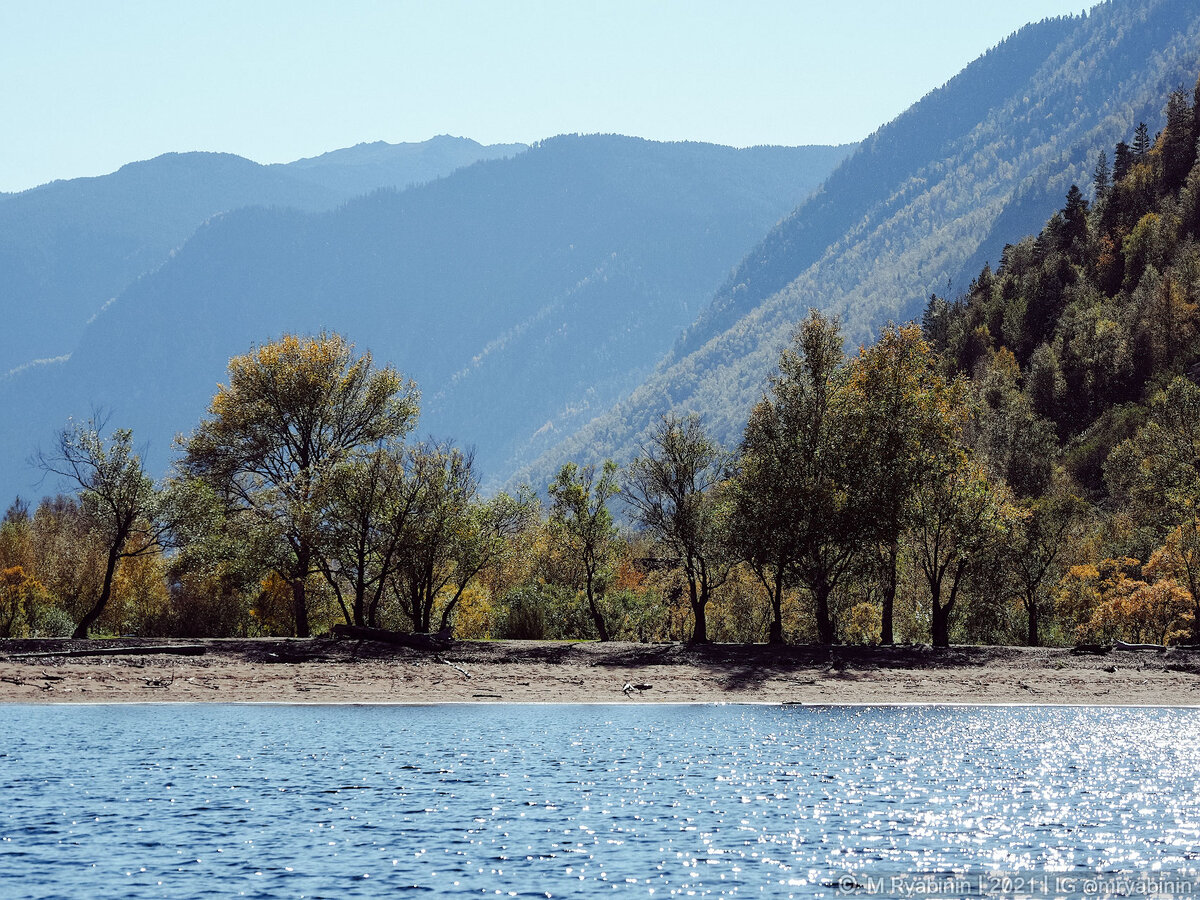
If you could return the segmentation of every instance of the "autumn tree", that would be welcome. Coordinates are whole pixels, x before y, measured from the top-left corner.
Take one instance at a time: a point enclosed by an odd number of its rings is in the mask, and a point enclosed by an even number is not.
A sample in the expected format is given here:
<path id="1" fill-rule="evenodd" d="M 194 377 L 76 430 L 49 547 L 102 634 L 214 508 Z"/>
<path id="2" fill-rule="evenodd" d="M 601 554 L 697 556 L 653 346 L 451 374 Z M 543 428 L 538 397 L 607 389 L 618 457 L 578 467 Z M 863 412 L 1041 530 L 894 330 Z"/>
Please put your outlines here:
<path id="1" fill-rule="evenodd" d="M 714 589 L 723 583 L 729 572 L 724 531 L 727 521 L 719 490 L 725 471 L 723 456 L 715 443 L 706 435 L 698 417 L 667 415 L 662 419 L 649 444 L 628 467 L 622 496 L 632 509 L 634 519 L 670 557 L 683 573 L 693 616 L 692 644 L 708 642 L 706 610 Z"/>
<path id="2" fill-rule="evenodd" d="M 1185 617 L 1190 627 L 1190 635 L 1193 642 L 1200 641 L 1200 520 L 1193 516 L 1184 521 L 1170 532 L 1163 544 L 1151 556 L 1145 567 L 1145 572 L 1150 577 L 1173 580 L 1186 595 L 1186 603 L 1189 608 Z"/>
<path id="3" fill-rule="evenodd" d="M 104 568 L 98 591 L 92 596 L 76 626 L 73 638 L 86 638 L 91 627 L 104 612 L 111 597 L 118 566 L 122 561 L 158 551 L 166 527 L 158 518 L 161 501 L 160 493 L 142 468 L 140 457 L 133 451 L 131 431 L 119 428 L 106 439 L 100 434 L 103 424 L 93 419 L 83 423 L 73 423 L 59 433 L 54 451 L 39 453 L 37 459 L 43 469 L 62 478 L 77 489 L 82 520 L 104 550 Z"/>
<path id="4" fill-rule="evenodd" d="M 416 388 L 390 367 L 376 368 L 369 352 L 356 357 L 353 346 L 339 335 L 323 333 L 312 338 L 289 335 L 229 361 L 229 384 L 220 386 L 209 408 L 209 415 L 184 443 L 185 456 L 179 467 L 186 476 L 204 479 L 217 489 L 233 511 L 274 534 L 275 544 L 270 564 L 291 585 L 295 634 L 310 635 L 307 581 L 316 570 L 324 484 L 337 465 L 359 451 L 403 435 L 414 425 L 418 400 Z"/>
<path id="5" fill-rule="evenodd" d="M 617 466 L 610 460 L 605 462 L 598 473 L 594 465 L 580 467 L 574 463 L 565 463 L 548 489 L 551 498 L 550 529 L 553 543 L 577 568 L 589 611 L 600 641 L 609 641 L 610 634 L 602 604 L 615 558 L 617 530 L 607 503 L 619 493 Z"/>

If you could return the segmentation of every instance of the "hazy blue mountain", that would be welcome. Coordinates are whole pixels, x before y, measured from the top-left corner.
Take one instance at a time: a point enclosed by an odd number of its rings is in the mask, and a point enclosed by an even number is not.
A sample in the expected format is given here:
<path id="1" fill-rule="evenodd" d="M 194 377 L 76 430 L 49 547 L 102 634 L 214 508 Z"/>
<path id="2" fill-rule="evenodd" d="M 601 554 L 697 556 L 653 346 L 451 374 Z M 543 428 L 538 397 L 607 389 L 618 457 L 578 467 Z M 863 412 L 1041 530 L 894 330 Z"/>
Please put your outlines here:
<path id="1" fill-rule="evenodd" d="M 282 170 L 292 177 L 330 190 L 343 197 L 357 196 L 381 187 L 404 188 L 436 179 L 480 160 L 512 156 L 529 148 L 523 144 L 500 144 L 484 146 L 470 139 L 442 135 L 423 142 L 391 144 L 380 141 L 332 151 L 318 156 L 269 167 Z"/>
<path id="2" fill-rule="evenodd" d="M 0 449 L 1 489 L 28 491 L 31 472 L 18 462 L 66 421 L 97 406 L 113 410 L 112 425 L 128 425 L 150 445 L 150 461 L 161 472 L 174 434 L 190 429 L 202 414 L 231 356 L 288 331 L 337 330 L 418 380 L 423 392 L 421 431 L 476 445 L 484 473 L 501 476 L 608 407 L 642 381 L 748 247 L 815 188 L 852 148 L 732 148 L 692 143 L 665 144 L 615 136 L 567 136 L 548 140 L 515 157 L 480 162 L 442 179 L 403 191 L 380 191 L 322 212 L 256 206 L 211 218 L 158 269 L 135 282 L 90 324 L 67 362 L 24 370 L 0 384 L 0 401 L 21 429 L 4 433 Z"/>
<path id="3" fill-rule="evenodd" d="M 700 411 L 719 438 L 731 445 L 739 441 L 749 409 L 761 394 L 794 325 L 813 307 L 841 314 L 851 343 L 867 340 L 888 320 L 919 316 L 930 293 L 963 292 L 984 261 L 998 261 L 1003 245 L 1041 227 L 1074 182 L 1088 189 L 1096 153 L 1130 137 L 1139 120 L 1159 128 L 1163 98 L 1171 88 L 1194 85 L 1200 60 L 1200 5 L 1172 0 L 1116 0 L 1099 5 L 1086 15 L 1049 20 L 1023 28 L 868 138 L 811 198 L 775 227 L 741 262 L 655 373 L 618 405 L 548 451 L 518 476 L 543 485 L 563 460 L 627 459 L 668 408 Z"/>
<path id="4" fill-rule="evenodd" d="M 0 307 L 5 311 L 5 327 L 0 330 L 0 375 L 30 361 L 70 353 L 91 317 L 140 276 L 160 266 L 203 222 L 215 215 L 248 206 L 279 206 L 310 210 L 328 209 L 373 189 L 426 182 L 481 159 L 507 156 L 524 148 L 517 145 L 482 146 L 471 140 L 443 136 L 418 144 L 369 144 L 283 165 L 264 166 L 227 153 L 170 153 L 147 161 L 130 163 L 111 175 L 55 182 L 17 194 L 0 194 Z"/>

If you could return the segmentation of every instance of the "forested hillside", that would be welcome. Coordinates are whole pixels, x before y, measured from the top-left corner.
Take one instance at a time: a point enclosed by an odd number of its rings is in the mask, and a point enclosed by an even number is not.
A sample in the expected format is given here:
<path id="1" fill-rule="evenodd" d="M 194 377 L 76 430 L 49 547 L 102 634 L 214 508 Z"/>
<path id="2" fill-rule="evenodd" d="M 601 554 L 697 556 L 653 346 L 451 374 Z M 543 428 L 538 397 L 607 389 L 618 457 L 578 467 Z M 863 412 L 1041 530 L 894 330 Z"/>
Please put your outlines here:
<path id="1" fill-rule="evenodd" d="M 1113 511 L 1132 499 L 1133 485 L 1152 473 L 1130 467 L 1129 446 L 1114 456 L 1114 449 L 1148 424 L 1170 414 L 1185 426 L 1187 389 L 1179 377 L 1200 378 L 1200 167 L 1196 166 L 1200 118 L 1200 85 L 1194 90 L 1172 92 L 1165 106 L 1165 128 L 1155 137 L 1143 122 L 1112 149 L 1098 152 L 1089 185 L 1095 196 L 1093 204 L 1072 184 L 1064 204 L 1038 234 L 1005 247 L 997 267 L 985 266 L 964 295 L 952 301 L 934 295 L 924 312 L 923 328 L 931 343 L 945 355 L 947 371 L 981 382 L 996 381 L 1004 368 L 1010 388 L 1019 388 L 1023 400 L 991 404 L 1007 422 L 995 430 L 1004 437 L 1006 478 L 1025 486 L 1025 493 L 1039 493 L 1042 485 L 1036 476 L 1061 454 L 1064 467 L 1094 501 Z M 1124 513 L 1150 527 L 1169 511 L 1165 496 L 1181 485 L 1178 472 L 1154 485 L 1160 504 Z M 1196 466 L 1194 445 L 1184 441 L 1175 455 L 1182 465 Z M 1145 560 L 1150 549 L 1132 538 L 1120 550 Z"/>
<path id="2" fill-rule="evenodd" d="M 775 228 L 745 259 L 652 377 L 613 409 L 559 445 L 514 479 L 542 483 L 562 458 L 626 460 L 650 434 L 661 413 L 671 408 L 700 412 L 721 441 L 733 444 L 792 330 L 810 307 L 838 313 L 851 340 L 869 340 L 884 322 L 918 316 L 929 294 L 962 291 L 984 260 L 998 261 L 1005 240 L 1041 227 L 1073 181 L 1086 184 L 1097 152 L 1131 134 L 1140 120 L 1155 130 L 1162 124 L 1162 98 L 1173 88 L 1193 83 L 1200 52 L 1200 7 L 1171 1 L 1112 0 L 1082 16 L 1041 22 L 1021 30 L 870 137 L 815 195 Z"/>
<path id="3" fill-rule="evenodd" d="M 0 194 L 0 300 L 6 312 L 5 327 L 0 333 L 0 376 L 23 364 L 71 353 L 89 320 L 138 277 L 157 268 L 209 217 L 248 206 L 287 207 L 309 210 L 329 209 L 349 199 L 381 187 L 403 187 L 432 180 L 478 160 L 510 155 L 525 149 L 523 145 L 482 146 L 470 139 L 441 137 L 417 144 L 372 143 L 286 164 L 264 166 L 227 153 L 174 153 L 127 165 L 111 175 L 60 181 L 15 194 Z"/>
<path id="4" fill-rule="evenodd" d="M 339 330 L 418 380 L 423 393 L 421 429 L 477 446 L 479 467 L 487 476 L 510 471 L 526 454 L 596 415 L 638 384 L 698 311 L 698 304 L 753 242 L 814 189 L 852 148 L 726 148 L 700 144 L 663 144 L 613 136 L 555 138 L 513 158 L 478 163 L 437 181 L 403 191 L 381 191 L 322 214 L 279 208 L 248 208 L 211 219 L 157 271 L 138 280 L 91 323 L 68 361 L 19 373 L 0 386 L 5 407 L 21 427 L 3 432 L 4 489 L 28 493 L 36 473 L 20 463 L 70 417 L 85 418 L 92 406 L 107 408 L 151 447 L 149 460 L 159 472 L 166 467 L 172 438 L 196 422 L 230 356 L 287 331 Z"/>

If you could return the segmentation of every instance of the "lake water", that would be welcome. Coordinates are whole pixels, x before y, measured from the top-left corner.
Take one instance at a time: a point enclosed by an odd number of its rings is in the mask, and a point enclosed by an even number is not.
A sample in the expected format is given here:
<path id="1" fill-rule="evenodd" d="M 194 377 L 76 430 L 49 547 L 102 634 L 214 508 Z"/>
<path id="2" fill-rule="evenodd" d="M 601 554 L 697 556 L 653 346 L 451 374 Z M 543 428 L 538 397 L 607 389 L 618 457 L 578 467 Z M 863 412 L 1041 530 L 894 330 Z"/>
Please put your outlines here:
<path id="1" fill-rule="evenodd" d="M 871 896 L 1200 896 L 1200 711 L 1180 709 L 684 706 L 630 705 L 363 707 L 203 705 L 6 706 L 0 742 L 0 898 L 165 897 L 357 898 L 393 895 L 402 889 L 444 896 L 862 897 Z"/>

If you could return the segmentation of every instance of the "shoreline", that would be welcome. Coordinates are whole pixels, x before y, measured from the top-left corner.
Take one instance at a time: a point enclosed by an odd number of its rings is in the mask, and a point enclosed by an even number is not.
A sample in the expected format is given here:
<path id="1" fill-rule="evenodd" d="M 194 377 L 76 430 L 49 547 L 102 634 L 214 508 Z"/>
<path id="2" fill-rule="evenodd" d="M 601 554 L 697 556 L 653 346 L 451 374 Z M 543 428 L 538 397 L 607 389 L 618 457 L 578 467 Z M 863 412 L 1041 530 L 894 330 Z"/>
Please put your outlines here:
<path id="1" fill-rule="evenodd" d="M 407 701 L 231 700 L 89 700 L 63 702 L 30 699 L 0 701 L 0 705 L 14 707 L 30 706 L 49 707 L 187 706 L 199 703 L 245 707 L 408 708 L 496 706 L 565 707 L 623 707 L 629 705 L 620 701 L 534 701 L 530 700 L 496 701 L 467 700 Z M 968 702 L 921 701 L 814 702 L 733 700 L 729 701 L 645 701 L 636 705 L 659 707 L 764 707 L 819 709 L 906 709 L 911 708 L 948 709 L 1019 709 L 1037 708 L 1054 709 L 1140 710 L 1200 710 L 1200 703 L 1186 704 L 1164 703 L 1127 703 L 993 702 L 984 701 Z"/>
<path id="2" fill-rule="evenodd" d="M 959 646 L 938 650 L 925 646 L 884 647 L 651 644 L 523 641 L 457 642 L 442 651 L 413 650 L 364 641 L 321 639 L 226 639 L 8 640 L 0 641 L 0 703 L 95 703 L 212 702 L 260 704 L 427 705 L 449 703 L 566 703 L 749 704 L 825 706 L 955 705 L 1200 707 L 1200 651 L 1177 649 L 1075 656 L 1069 649 Z M 199 646 L 203 655 L 114 655 L 18 659 L 21 653 Z"/>

